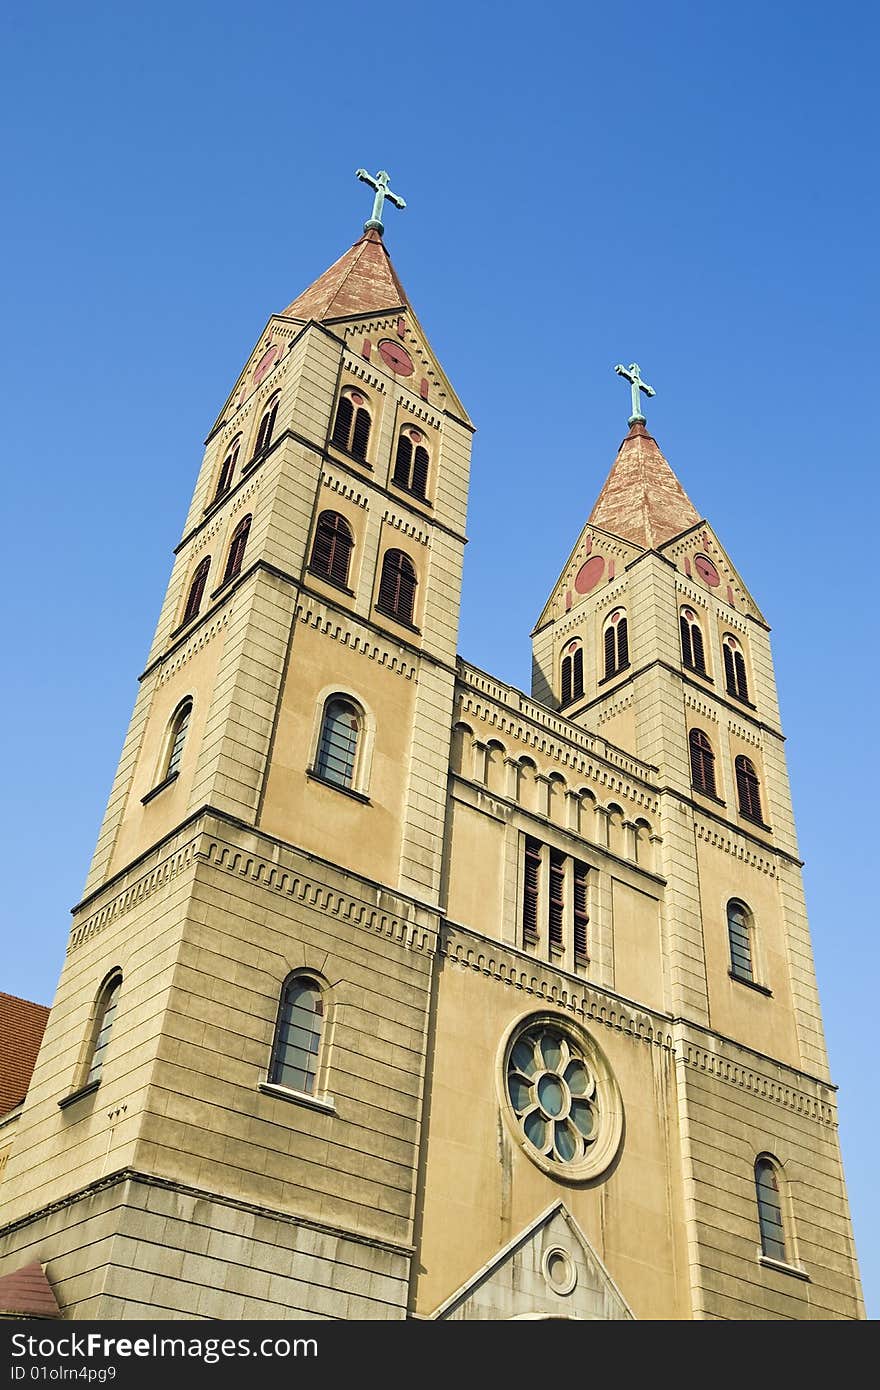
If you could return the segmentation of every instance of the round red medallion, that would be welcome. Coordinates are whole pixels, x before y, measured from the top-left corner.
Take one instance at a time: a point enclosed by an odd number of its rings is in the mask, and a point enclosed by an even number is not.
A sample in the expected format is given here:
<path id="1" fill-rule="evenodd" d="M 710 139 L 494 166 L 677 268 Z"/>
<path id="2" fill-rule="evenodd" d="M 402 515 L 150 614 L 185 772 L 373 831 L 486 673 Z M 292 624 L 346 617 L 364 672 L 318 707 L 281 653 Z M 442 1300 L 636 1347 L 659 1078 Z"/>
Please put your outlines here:
<path id="1" fill-rule="evenodd" d="M 600 581 L 604 573 L 605 561 L 602 556 L 594 555 L 581 566 L 575 579 L 575 588 L 579 594 L 586 594 L 592 591 Z"/>
<path id="2" fill-rule="evenodd" d="M 406 349 L 399 344 L 389 340 L 382 340 L 378 345 L 378 351 L 386 365 L 396 374 L 408 376 L 414 372 L 414 365 Z"/>
<path id="3" fill-rule="evenodd" d="M 705 555 L 699 554 L 694 557 L 694 567 L 704 582 L 712 587 L 717 587 L 720 583 L 720 576 L 713 562 Z"/>

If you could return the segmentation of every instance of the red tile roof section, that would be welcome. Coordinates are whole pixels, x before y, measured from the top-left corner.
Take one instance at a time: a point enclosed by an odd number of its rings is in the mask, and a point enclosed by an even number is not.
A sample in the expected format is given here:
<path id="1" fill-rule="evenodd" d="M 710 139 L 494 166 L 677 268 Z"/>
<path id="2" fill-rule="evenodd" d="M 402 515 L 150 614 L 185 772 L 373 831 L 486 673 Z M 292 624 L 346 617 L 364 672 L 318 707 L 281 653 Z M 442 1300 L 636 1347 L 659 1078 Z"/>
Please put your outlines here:
<path id="1" fill-rule="evenodd" d="M 0 1115 L 6 1114 L 25 1098 L 49 1015 L 50 1008 L 0 992 Z"/>
<path id="2" fill-rule="evenodd" d="M 631 426 L 590 515 L 589 522 L 619 537 L 649 549 L 655 548 L 700 521 L 700 517 L 653 438 L 640 422 Z"/>
<path id="3" fill-rule="evenodd" d="M 383 311 L 405 306 L 408 301 L 378 231 L 370 230 L 284 310 L 284 316 L 318 321 Z"/>
<path id="4" fill-rule="evenodd" d="M 0 1315 L 14 1315 L 39 1318 L 59 1318 L 61 1313 L 52 1289 L 40 1263 L 35 1262 L 0 1278 Z"/>

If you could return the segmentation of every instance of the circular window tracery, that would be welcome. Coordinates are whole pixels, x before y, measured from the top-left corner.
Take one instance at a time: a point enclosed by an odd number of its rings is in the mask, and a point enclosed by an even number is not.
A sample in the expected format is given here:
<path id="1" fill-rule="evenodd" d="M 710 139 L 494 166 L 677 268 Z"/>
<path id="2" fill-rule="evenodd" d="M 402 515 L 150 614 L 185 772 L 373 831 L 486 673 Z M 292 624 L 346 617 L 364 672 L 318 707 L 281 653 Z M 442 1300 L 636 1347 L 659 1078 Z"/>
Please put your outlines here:
<path id="1" fill-rule="evenodd" d="M 544 1170 L 577 1182 L 595 1176 L 608 1165 L 616 1152 L 622 1132 L 622 1108 L 619 1091 L 604 1056 L 593 1040 L 570 1020 L 553 1014 L 542 1014 L 525 1020 L 511 1030 L 502 1053 L 502 1074 L 499 1079 L 504 1098 L 507 1119 L 529 1157 Z"/>

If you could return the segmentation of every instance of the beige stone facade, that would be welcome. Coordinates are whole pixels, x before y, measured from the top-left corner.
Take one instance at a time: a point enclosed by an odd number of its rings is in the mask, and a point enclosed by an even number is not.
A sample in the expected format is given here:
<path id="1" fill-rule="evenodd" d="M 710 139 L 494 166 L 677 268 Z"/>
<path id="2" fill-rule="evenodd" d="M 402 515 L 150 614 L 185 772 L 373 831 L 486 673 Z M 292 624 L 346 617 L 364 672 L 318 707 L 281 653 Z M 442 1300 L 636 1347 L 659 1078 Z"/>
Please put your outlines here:
<path id="1" fill-rule="evenodd" d="M 636 424 L 533 633 L 534 691 L 526 696 L 455 656 L 472 428 L 372 231 L 263 332 L 210 435 L 27 1100 L 0 1127 L 0 1274 L 40 1262 L 65 1318 L 863 1318 L 805 908 L 766 623 L 707 521 L 699 520 L 652 439 Z M 305 983 L 318 1003 L 306 1071 L 291 1085 L 285 1002 L 290 981 Z M 693 730 L 708 740 L 712 785 L 695 780 Z M 700 660 L 685 659 L 682 610 L 699 629 Z M 406 471 L 414 440 L 422 451 L 420 477 Z"/>

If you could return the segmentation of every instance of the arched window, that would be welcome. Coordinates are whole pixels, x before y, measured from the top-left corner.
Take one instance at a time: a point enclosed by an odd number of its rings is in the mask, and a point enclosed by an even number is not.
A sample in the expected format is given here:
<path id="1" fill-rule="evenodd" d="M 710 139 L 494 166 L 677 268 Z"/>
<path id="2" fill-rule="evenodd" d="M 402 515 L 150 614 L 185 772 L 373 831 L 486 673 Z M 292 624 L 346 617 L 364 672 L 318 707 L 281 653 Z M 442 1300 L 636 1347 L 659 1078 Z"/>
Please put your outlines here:
<path id="1" fill-rule="evenodd" d="M 414 427 L 406 426 L 401 431 L 398 440 L 393 476 L 393 482 L 424 499 L 426 494 L 429 466 L 429 456 L 423 432 Z"/>
<path id="2" fill-rule="evenodd" d="M 725 634 L 722 643 L 726 690 L 730 694 L 741 700 L 748 702 L 749 696 L 745 664 L 743 652 L 737 639 L 730 634 Z"/>
<path id="3" fill-rule="evenodd" d="M 731 963 L 730 972 L 736 979 L 753 982 L 752 947 L 753 921 L 751 912 L 745 904 L 734 898 L 727 903 L 727 920 Z"/>
<path id="4" fill-rule="evenodd" d="M 362 461 L 366 460 L 371 424 L 371 418 L 367 405 L 367 398 L 360 392 L 352 388 L 345 388 L 340 398 L 332 433 L 332 442 L 339 447 Z"/>
<path id="5" fill-rule="evenodd" d="M 606 679 L 623 669 L 629 664 L 628 643 L 628 625 L 625 609 L 617 609 L 608 617 L 604 630 L 603 640 L 604 654 L 604 675 Z"/>
<path id="6" fill-rule="evenodd" d="M 239 522 L 234 532 L 230 543 L 223 580 L 224 585 L 240 573 L 252 517 L 248 515 Z"/>
<path id="7" fill-rule="evenodd" d="M 769 1157 L 761 1155 L 755 1163 L 755 1178 L 758 1214 L 762 1254 L 770 1258 L 787 1262 L 786 1242 L 783 1215 L 783 1205 L 778 1164 Z"/>
<path id="8" fill-rule="evenodd" d="M 349 564 L 353 543 L 352 531 L 346 521 L 339 513 L 328 511 L 320 514 L 316 527 L 309 567 L 314 572 L 344 587 L 348 585 Z"/>
<path id="9" fill-rule="evenodd" d="M 213 501 L 216 501 L 230 490 L 233 475 L 240 449 L 241 437 L 237 436 L 232 442 L 224 458 Z"/>
<path id="10" fill-rule="evenodd" d="M 760 784 L 753 764 L 749 758 L 741 755 L 735 758 L 735 772 L 739 809 L 742 815 L 758 823 L 763 825 L 760 797 Z"/>
<path id="11" fill-rule="evenodd" d="M 683 607 L 680 612 L 680 628 L 683 665 L 701 674 L 706 674 L 706 668 L 704 647 L 702 631 L 696 615 L 693 610 L 687 607 Z"/>
<path id="12" fill-rule="evenodd" d="M 583 643 L 578 639 L 574 639 L 565 649 L 561 666 L 561 705 L 564 706 L 574 700 L 582 698 L 584 692 L 583 673 Z"/>
<path id="13" fill-rule="evenodd" d="M 89 1052 L 83 1085 L 88 1086 L 100 1080 L 106 1053 L 115 1017 L 122 980 L 122 974 L 116 971 L 102 986 L 96 1005 Z"/>
<path id="14" fill-rule="evenodd" d="M 194 619 L 199 613 L 210 566 L 210 557 L 206 557 L 199 564 L 194 572 L 187 599 L 181 625 L 185 625 Z"/>
<path id="15" fill-rule="evenodd" d="M 376 606 L 379 610 L 403 623 L 412 625 L 417 579 L 415 568 L 412 562 L 404 552 L 397 550 L 388 550 L 384 556 Z"/>
<path id="16" fill-rule="evenodd" d="M 341 787 L 352 787 L 354 782 L 361 726 L 360 712 L 351 701 L 335 696 L 328 701 L 324 711 L 316 756 L 315 773 L 320 778 Z"/>
<path id="17" fill-rule="evenodd" d="M 260 420 L 252 456 L 254 459 L 267 449 L 271 443 L 280 400 L 280 393 L 276 393 L 269 401 Z"/>
<path id="18" fill-rule="evenodd" d="M 714 754 L 708 736 L 699 729 L 690 729 L 689 734 L 689 744 L 692 782 L 695 789 L 711 796 L 716 796 L 716 789 L 714 767 Z"/>
<path id="19" fill-rule="evenodd" d="M 178 773 L 193 706 L 193 699 L 187 698 L 178 708 L 173 717 L 169 730 L 167 759 L 162 780 L 166 780 Z"/>
<path id="20" fill-rule="evenodd" d="M 315 1095 L 325 1014 L 322 990 L 315 980 L 308 976 L 296 975 L 288 978 L 282 989 L 268 1078 L 270 1083 L 311 1095 Z"/>

